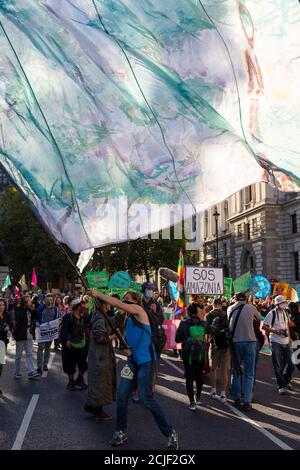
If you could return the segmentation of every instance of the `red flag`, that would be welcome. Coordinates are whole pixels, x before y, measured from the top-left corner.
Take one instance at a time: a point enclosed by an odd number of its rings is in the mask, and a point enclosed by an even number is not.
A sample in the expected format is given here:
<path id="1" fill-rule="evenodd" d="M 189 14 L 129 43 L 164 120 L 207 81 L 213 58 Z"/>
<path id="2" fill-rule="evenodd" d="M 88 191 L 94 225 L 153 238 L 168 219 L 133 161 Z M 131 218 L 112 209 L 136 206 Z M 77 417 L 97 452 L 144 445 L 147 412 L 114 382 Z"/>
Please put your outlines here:
<path id="1" fill-rule="evenodd" d="M 35 270 L 35 268 L 33 268 L 32 274 L 31 285 L 33 286 L 37 286 L 37 278 Z"/>
<path id="2" fill-rule="evenodd" d="M 17 287 L 15 287 L 15 293 L 16 299 L 18 299 L 19 301 L 20 297 L 20 289 Z"/>

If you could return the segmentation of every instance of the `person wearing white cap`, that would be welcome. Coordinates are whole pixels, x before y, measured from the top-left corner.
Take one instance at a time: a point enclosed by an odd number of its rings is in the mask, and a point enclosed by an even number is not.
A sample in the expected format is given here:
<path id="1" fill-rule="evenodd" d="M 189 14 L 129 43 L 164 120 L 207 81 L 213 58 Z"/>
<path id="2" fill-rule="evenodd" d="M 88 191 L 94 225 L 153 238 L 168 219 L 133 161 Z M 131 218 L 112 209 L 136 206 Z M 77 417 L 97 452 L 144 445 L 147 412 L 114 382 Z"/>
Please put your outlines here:
<path id="1" fill-rule="evenodd" d="M 292 360 L 292 353 L 291 340 L 289 328 L 289 316 L 286 310 L 287 305 L 287 301 L 282 295 L 278 295 L 275 299 L 275 308 L 269 312 L 264 321 L 263 328 L 269 336 L 271 350 L 272 352 L 272 360 L 278 388 L 279 395 L 284 395 L 287 391 L 292 389 L 290 383 L 294 367 Z"/>

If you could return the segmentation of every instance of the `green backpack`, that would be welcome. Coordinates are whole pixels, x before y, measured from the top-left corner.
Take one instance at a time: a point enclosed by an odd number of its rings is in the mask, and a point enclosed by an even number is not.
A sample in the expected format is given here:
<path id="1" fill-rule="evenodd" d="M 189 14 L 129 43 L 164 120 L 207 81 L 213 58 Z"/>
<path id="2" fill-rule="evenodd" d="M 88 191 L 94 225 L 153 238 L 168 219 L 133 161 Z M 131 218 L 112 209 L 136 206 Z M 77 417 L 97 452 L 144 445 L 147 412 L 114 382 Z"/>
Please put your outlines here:
<path id="1" fill-rule="evenodd" d="M 207 344 L 205 338 L 205 328 L 200 325 L 194 325 L 189 327 L 189 336 L 186 342 L 185 349 L 188 354 L 189 364 L 191 365 L 193 361 L 205 362 L 205 358 L 206 348 Z"/>

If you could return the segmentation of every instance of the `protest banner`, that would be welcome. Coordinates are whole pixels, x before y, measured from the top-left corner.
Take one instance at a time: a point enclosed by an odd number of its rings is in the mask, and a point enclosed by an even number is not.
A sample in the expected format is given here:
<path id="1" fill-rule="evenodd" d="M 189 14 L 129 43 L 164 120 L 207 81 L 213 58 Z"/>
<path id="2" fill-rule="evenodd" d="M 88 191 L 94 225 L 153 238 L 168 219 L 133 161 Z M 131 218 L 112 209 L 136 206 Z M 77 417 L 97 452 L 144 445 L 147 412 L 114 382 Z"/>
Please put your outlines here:
<path id="1" fill-rule="evenodd" d="M 224 293 L 223 295 L 225 299 L 230 299 L 232 295 L 233 279 L 231 278 L 224 278 Z"/>
<path id="2" fill-rule="evenodd" d="M 246 292 L 250 290 L 251 286 L 251 273 L 249 272 L 247 272 L 233 281 L 233 286 L 235 294 L 236 293 L 242 292 Z"/>
<path id="3" fill-rule="evenodd" d="M 176 332 L 181 321 L 182 320 L 169 320 L 165 319 L 163 325 L 163 327 L 165 331 L 167 339 L 167 341 L 164 349 L 166 350 L 181 349 L 181 343 L 176 343 L 175 340 Z"/>
<path id="4" fill-rule="evenodd" d="M 297 289 L 295 289 L 291 287 L 289 287 L 287 294 L 287 300 L 291 300 L 293 302 L 298 302 L 299 298 L 298 294 L 296 290 Z"/>
<path id="5" fill-rule="evenodd" d="M 251 291 L 253 296 L 257 298 L 265 299 L 266 298 L 270 295 L 271 291 L 271 285 L 268 279 L 263 276 L 259 275 L 257 275 L 252 278 L 251 283 Z"/>
<path id="6" fill-rule="evenodd" d="M 86 276 L 88 284 L 90 288 L 106 288 L 108 287 L 109 279 L 109 275 L 107 271 L 103 270 L 103 271 L 86 272 Z"/>
<path id="7" fill-rule="evenodd" d="M 281 296 L 287 297 L 288 290 L 289 288 L 289 284 L 280 282 L 278 282 L 274 284 L 273 296 L 283 295 Z"/>
<path id="8" fill-rule="evenodd" d="M 119 271 L 111 276 L 108 285 L 110 289 L 114 289 L 118 288 L 123 289 L 128 289 L 132 286 L 132 281 L 130 275 L 127 271 Z"/>
<path id="9" fill-rule="evenodd" d="M 186 294 L 218 295 L 222 295 L 224 290 L 223 275 L 223 270 L 219 268 L 209 268 L 190 266 L 186 266 L 185 271 L 185 290 Z"/>
<path id="10" fill-rule="evenodd" d="M 36 327 L 35 332 L 36 341 L 39 343 L 50 341 L 57 339 L 59 334 L 59 325 L 61 320 L 57 319 L 50 322 L 44 323 L 42 324 L 38 327 Z"/>

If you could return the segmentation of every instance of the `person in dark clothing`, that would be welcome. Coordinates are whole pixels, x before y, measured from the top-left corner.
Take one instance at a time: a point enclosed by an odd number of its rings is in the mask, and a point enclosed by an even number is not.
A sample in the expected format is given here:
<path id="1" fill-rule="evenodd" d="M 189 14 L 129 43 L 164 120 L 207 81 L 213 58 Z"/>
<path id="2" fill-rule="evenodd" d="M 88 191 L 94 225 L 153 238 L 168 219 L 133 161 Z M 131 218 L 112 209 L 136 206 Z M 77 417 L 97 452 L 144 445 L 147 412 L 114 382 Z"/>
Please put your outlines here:
<path id="1" fill-rule="evenodd" d="M 35 315 L 36 314 L 34 306 L 31 302 L 29 294 L 25 294 L 21 299 L 19 305 L 15 308 L 15 312 L 13 324 L 13 334 L 16 344 L 15 374 L 15 379 L 21 379 L 20 366 L 23 349 L 25 349 L 26 357 L 26 367 L 29 379 L 33 379 L 39 377 L 39 374 L 34 366 L 32 354 L 33 352 L 33 339 Z"/>
<path id="2" fill-rule="evenodd" d="M 163 325 L 164 319 L 163 310 L 160 304 L 157 300 L 154 300 L 155 286 L 149 282 L 145 282 L 142 286 L 142 294 L 143 292 L 142 305 L 143 309 L 148 313 L 154 314 L 157 319 L 159 327 Z M 157 378 L 158 369 L 160 362 L 160 357 L 158 354 L 157 358 L 153 365 L 153 374 L 152 387 L 153 393 L 155 390 L 155 386 Z M 138 402 L 139 398 L 137 393 L 133 393 L 133 401 Z"/>
<path id="3" fill-rule="evenodd" d="M 69 381 L 66 388 L 71 391 L 78 389 L 83 390 L 87 389 L 87 386 L 84 381 L 84 373 L 87 369 L 86 352 L 86 343 L 84 319 L 82 313 L 84 303 L 79 299 L 75 299 L 72 303 L 72 313 L 66 313 L 63 317 L 60 329 L 60 342 L 62 345 L 62 358 L 63 370 L 69 377 Z M 78 369 L 78 376 L 75 382 L 74 378 L 77 367 Z"/>
<path id="4" fill-rule="evenodd" d="M 5 352 L 6 354 L 7 345 L 9 341 L 8 336 L 7 336 L 9 331 L 12 330 L 12 324 L 9 316 L 7 311 L 5 299 L 1 298 L 0 299 L 0 379 L 3 371 L 3 366 L 5 363 Z M 1 389 L 0 390 L 0 396 L 3 393 Z"/>
<path id="5" fill-rule="evenodd" d="M 215 330 L 213 326 L 210 326 L 207 322 L 200 319 L 201 309 L 195 302 L 187 307 L 187 318 L 181 321 L 176 334 L 175 341 L 178 343 L 182 343 L 182 357 L 184 366 L 186 382 L 186 389 L 190 401 L 189 410 L 194 411 L 196 410 L 196 405 L 200 405 L 201 394 L 203 385 L 203 370 L 205 365 L 206 353 L 206 334 L 213 334 Z M 194 393 L 194 382 L 196 382 L 196 399 Z"/>

